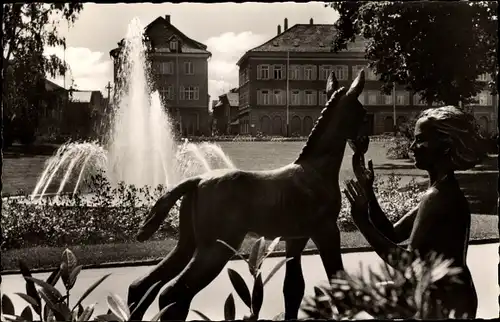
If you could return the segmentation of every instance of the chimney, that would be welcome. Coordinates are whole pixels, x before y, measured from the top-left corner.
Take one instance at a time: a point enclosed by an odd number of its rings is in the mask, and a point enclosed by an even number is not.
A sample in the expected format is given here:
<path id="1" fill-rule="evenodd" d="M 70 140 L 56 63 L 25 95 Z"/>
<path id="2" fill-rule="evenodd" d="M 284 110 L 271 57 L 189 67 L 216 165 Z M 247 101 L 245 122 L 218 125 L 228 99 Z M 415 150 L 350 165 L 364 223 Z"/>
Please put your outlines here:
<path id="1" fill-rule="evenodd" d="M 281 33 L 281 25 L 278 25 L 277 28 L 277 35 L 280 35 Z"/>
<path id="2" fill-rule="evenodd" d="M 310 18 L 310 22 L 309 20 L 310 25 L 313 25 L 314 24 L 313 19 L 314 18 Z"/>
<path id="3" fill-rule="evenodd" d="M 288 20 L 286 17 L 284 20 L 284 30 L 285 32 L 288 28 Z"/>
<path id="4" fill-rule="evenodd" d="M 169 23 L 170 25 L 170 15 L 165 15 L 164 17 L 168 24 Z"/>

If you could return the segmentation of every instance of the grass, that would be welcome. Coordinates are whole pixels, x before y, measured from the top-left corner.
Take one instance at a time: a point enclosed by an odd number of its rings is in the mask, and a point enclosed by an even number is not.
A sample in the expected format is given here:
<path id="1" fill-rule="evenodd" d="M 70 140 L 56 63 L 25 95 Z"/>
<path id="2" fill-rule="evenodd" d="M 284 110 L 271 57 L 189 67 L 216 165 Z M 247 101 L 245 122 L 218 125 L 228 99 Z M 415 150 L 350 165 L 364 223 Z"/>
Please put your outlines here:
<path id="1" fill-rule="evenodd" d="M 217 143 L 233 162 L 237 168 L 245 170 L 255 170 L 272 169 L 280 167 L 293 162 L 298 156 L 305 142 L 219 142 Z M 52 154 L 47 152 L 54 151 L 54 146 L 51 150 L 47 148 L 41 152 L 35 149 L 37 151 L 22 151 L 17 148 L 12 148 L 4 152 L 3 177 L 3 195 L 14 194 L 21 190 L 28 194 L 35 188 L 36 183 L 44 168 L 45 164 Z M 383 164 L 390 162 L 385 156 L 385 149 L 382 142 L 372 142 L 366 157 L 373 159 L 374 165 Z M 350 156 L 353 154 L 350 148 L 346 146 L 346 151 L 341 169 L 340 177 L 342 181 L 352 175 Z M 47 192 L 56 192 L 57 185 L 52 185 Z M 62 178 L 61 174 L 56 180 Z"/>
<path id="2" fill-rule="evenodd" d="M 159 260 L 165 256 L 175 247 L 177 239 L 167 239 L 160 241 L 152 241 L 116 244 L 88 245 L 77 245 L 69 247 L 76 255 L 80 264 L 87 266 L 101 265 L 105 263 L 110 263 L 123 262 L 125 258 L 127 262 Z M 59 247 L 34 247 L 21 249 L 11 250 L 3 252 L 1 262 L 2 266 L 2 270 L 18 270 L 18 259 L 22 259 L 27 263 L 28 267 L 35 269 L 43 269 L 54 268 L 58 266 L 60 262 L 62 252 L 66 247 L 63 246 Z M 485 215 L 473 215 L 471 226 L 471 240 L 479 240 L 490 239 L 499 237 L 498 228 L 498 217 Z M 368 247 L 369 245 L 359 231 L 341 232 L 341 247 L 344 249 Z M 244 254 L 248 254 L 255 237 L 247 237 L 243 243 L 240 252 Z M 276 252 L 285 250 L 285 242 L 280 242 L 276 248 Z M 315 249 L 314 243 L 310 240 L 305 249 Z"/>

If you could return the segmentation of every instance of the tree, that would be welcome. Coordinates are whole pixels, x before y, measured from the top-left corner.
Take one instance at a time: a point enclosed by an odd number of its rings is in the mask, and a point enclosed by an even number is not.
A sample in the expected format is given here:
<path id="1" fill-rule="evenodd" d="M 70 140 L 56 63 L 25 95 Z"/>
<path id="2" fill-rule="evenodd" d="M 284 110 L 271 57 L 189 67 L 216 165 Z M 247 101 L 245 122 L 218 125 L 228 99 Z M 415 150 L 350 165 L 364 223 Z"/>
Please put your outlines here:
<path id="1" fill-rule="evenodd" d="M 59 21 L 66 20 L 70 26 L 76 19 L 83 6 L 79 3 L 11 3 L 2 5 L 2 25 L 4 32 L 2 42 L 3 55 L 2 76 L 4 80 L 2 88 L 2 96 L 5 107 L 3 113 L 4 119 L 10 120 L 9 125 L 14 124 L 13 119 L 18 120 L 17 124 L 24 128 L 24 132 L 29 136 L 33 136 L 37 121 L 37 109 L 46 95 L 44 81 L 47 73 L 53 77 L 65 74 L 67 68 L 66 63 L 54 55 L 48 56 L 44 55 L 44 49 L 48 46 L 65 46 L 65 39 L 58 34 Z M 29 141 L 33 138 L 24 138 L 24 141 Z M 6 132 L 12 132 L 10 127 Z M 12 141 L 12 137 L 5 141 Z M 9 136 L 13 133 L 5 133 Z"/>
<path id="2" fill-rule="evenodd" d="M 418 93 L 425 102 L 442 102 L 455 105 L 460 102 L 466 103 L 484 87 L 484 83 L 477 80 L 479 75 L 488 74 L 493 80 L 488 84 L 492 94 L 496 93 L 496 78 L 498 73 L 497 48 L 498 38 L 497 1 L 453 1 L 377 2 L 341 1 L 327 5 L 336 10 L 340 16 L 335 25 L 337 31 L 332 49 L 336 52 L 347 48 L 347 43 L 355 41 L 356 37 L 363 37 L 367 42 L 365 56 L 383 83 L 382 89 L 387 95 L 392 88 L 393 82 L 406 87 L 406 89 Z"/>

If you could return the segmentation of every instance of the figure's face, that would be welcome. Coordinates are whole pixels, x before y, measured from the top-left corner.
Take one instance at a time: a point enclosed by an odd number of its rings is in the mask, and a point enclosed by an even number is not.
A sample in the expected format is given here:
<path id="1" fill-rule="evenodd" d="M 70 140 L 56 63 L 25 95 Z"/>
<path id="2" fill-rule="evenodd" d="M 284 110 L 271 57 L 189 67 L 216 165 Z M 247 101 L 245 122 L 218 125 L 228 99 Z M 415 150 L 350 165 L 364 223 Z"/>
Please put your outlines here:
<path id="1" fill-rule="evenodd" d="M 423 170 L 428 170 L 436 166 L 437 163 L 442 155 L 442 147 L 439 143 L 433 130 L 430 121 L 426 118 L 420 118 L 416 123 L 414 134 L 414 140 L 411 145 L 410 148 L 414 155 L 416 167 Z"/>

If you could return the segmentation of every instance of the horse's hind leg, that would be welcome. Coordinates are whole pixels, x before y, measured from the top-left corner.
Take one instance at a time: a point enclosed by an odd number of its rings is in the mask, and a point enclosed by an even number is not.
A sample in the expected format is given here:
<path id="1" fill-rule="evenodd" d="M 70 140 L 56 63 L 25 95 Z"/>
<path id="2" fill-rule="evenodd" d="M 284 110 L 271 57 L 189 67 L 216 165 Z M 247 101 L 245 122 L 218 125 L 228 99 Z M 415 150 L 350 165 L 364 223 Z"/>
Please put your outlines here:
<path id="1" fill-rule="evenodd" d="M 217 277 L 234 253 L 221 243 L 214 241 L 207 245 L 203 245 L 197 249 L 193 258 L 186 268 L 178 277 L 171 281 L 167 287 L 162 293 L 159 298 L 159 302 L 160 310 L 170 305 L 170 306 L 165 312 L 162 317 L 162 321 L 173 320 L 185 321 L 188 314 L 191 302 L 195 295 L 204 288 Z M 244 235 L 231 241 L 224 240 L 234 248 L 238 249 L 243 241 Z"/>
<path id="2" fill-rule="evenodd" d="M 305 287 L 301 264 L 301 254 L 306 245 L 309 238 L 304 238 L 300 239 L 286 240 L 286 258 L 293 258 L 286 263 L 286 272 L 283 287 L 283 291 L 285 303 L 285 320 L 297 319 L 299 309 L 303 298 Z"/>
<path id="3" fill-rule="evenodd" d="M 142 320 L 145 313 L 156 297 L 162 287 L 181 272 L 187 265 L 193 256 L 196 246 L 191 219 L 192 199 L 188 194 L 181 202 L 179 217 L 180 222 L 179 241 L 175 248 L 150 272 L 146 275 L 135 281 L 129 286 L 128 295 L 128 305 L 131 311 L 135 311 L 130 320 Z M 159 282 L 140 306 L 136 307 L 149 289 L 158 282 Z"/>

